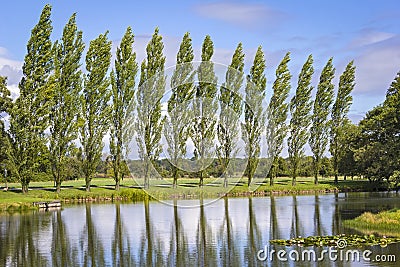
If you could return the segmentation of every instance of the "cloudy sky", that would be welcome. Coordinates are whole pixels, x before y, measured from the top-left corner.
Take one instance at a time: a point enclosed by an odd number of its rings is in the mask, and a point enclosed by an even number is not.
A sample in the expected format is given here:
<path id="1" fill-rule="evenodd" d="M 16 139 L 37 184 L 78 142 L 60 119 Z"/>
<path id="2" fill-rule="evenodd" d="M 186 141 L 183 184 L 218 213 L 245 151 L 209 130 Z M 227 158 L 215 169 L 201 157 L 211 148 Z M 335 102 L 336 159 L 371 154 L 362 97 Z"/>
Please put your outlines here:
<path id="1" fill-rule="evenodd" d="M 146 45 L 155 27 L 159 27 L 164 39 L 168 66 L 173 65 L 181 38 L 185 32 L 190 31 L 197 59 L 200 59 L 200 48 L 205 35 L 209 34 L 214 42 L 215 48 L 214 61 L 228 65 L 237 43 L 242 42 L 246 53 L 246 70 L 250 68 L 255 51 L 261 44 L 266 55 L 268 87 L 270 93 L 276 67 L 287 51 L 291 51 L 290 69 L 294 77 L 292 86 L 294 91 L 297 76 L 303 63 L 309 54 L 313 54 L 315 62 L 314 86 L 317 83 L 321 70 L 329 58 L 333 56 L 337 77 L 342 73 L 346 64 L 351 60 L 355 60 L 356 70 L 356 87 L 353 93 L 354 101 L 349 117 L 356 122 L 370 109 L 383 101 L 386 90 L 400 68 L 400 9 L 397 0 L 377 1 L 373 0 L 353 1 L 344 0 L 328 1 L 291 1 L 287 0 L 271 1 L 108 1 L 30 1 L 3 1 L 0 34 L 0 75 L 8 76 L 8 82 L 14 96 L 18 95 L 18 82 L 21 76 L 21 69 L 31 29 L 37 22 L 42 8 L 47 2 L 53 6 L 52 17 L 54 29 L 52 37 L 54 41 L 59 38 L 63 27 L 72 13 L 76 11 L 78 26 L 83 31 L 86 44 L 108 29 L 110 39 L 117 45 L 127 26 L 131 26 L 136 36 L 135 48 L 139 60 L 143 59 Z"/>

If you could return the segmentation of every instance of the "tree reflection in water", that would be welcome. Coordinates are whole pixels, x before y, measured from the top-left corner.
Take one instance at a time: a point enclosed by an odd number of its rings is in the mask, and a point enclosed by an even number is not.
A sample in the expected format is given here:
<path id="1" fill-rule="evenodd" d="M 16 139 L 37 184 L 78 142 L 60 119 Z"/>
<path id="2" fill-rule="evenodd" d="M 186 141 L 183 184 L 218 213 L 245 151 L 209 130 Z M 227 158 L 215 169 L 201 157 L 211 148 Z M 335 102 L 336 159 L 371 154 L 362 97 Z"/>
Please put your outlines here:
<path id="1" fill-rule="evenodd" d="M 212 204 L 193 208 L 179 208 L 180 202 L 187 204 L 184 200 L 176 200 L 169 206 L 160 203 L 148 201 L 134 204 L 97 204 L 77 205 L 50 212 L 33 212 L 24 214 L 0 215 L 0 265 L 5 266 L 216 266 L 255 266 L 260 264 L 256 253 L 267 245 L 270 238 L 289 238 L 301 235 L 327 235 L 353 231 L 342 227 L 342 219 L 357 215 L 366 208 L 377 210 L 384 208 L 400 208 L 398 197 L 390 195 L 378 195 L 371 199 L 367 195 L 333 194 L 316 196 L 290 196 L 262 198 L 224 198 Z M 384 251 L 379 247 L 370 248 L 375 253 L 395 254 L 399 258 L 400 244 L 387 246 Z M 266 265 L 280 266 L 284 263 L 273 262 Z M 204 200 L 191 200 L 191 203 L 202 204 Z M 340 266 L 342 264 L 325 262 L 328 265 Z M 357 201 L 353 202 L 350 196 L 356 197 Z M 282 249 L 272 245 L 271 249 Z"/>

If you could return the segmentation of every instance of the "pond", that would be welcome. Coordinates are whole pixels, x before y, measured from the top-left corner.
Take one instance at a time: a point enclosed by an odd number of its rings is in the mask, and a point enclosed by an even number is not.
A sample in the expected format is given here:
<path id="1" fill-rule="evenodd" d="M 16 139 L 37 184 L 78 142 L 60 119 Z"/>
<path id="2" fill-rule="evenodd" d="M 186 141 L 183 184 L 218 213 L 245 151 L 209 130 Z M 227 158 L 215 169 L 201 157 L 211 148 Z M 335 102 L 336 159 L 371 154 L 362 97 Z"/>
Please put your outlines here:
<path id="1" fill-rule="evenodd" d="M 393 208 L 400 208 L 399 196 L 394 193 L 341 193 L 335 194 L 241 198 L 222 198 L 208 205 L 198 206 L 204 200 L 182 200 L 170 201 L 171 205 L 155 202 L 65 205 L 62 210 L 52 211 L 38 211 L 24 214 L 0 215 L 0 265 L 7 266 L 366 266 L 398 266 L 395 262 L 375 262 L 376 254 L 389 261 L 400 260 L 400 244 L 392 244 L 385 247 L 376 246 L 360 248 L 356 250 L 362 254 L 366 249 L 372 251 L 368 258 L 352 258 L 340 257 L 340 249 L 337 253 L 337 260 L 322 252 L 326 247 L 313 248 L 287 247 L 268 244 L 270 239 L 287 239 L 300 236 L 327 235 L 357 232 L 343 227 L 342 221 L 356 217 L 365 211 L 376 212 Z M 305 250 L 312 250 L 317 254 L 317 259 L 300 257 Z M 356 248 L 346 248 L 341 252 L 345 252 Z M 298 261 L 295 255 L 300 255 Z"/>

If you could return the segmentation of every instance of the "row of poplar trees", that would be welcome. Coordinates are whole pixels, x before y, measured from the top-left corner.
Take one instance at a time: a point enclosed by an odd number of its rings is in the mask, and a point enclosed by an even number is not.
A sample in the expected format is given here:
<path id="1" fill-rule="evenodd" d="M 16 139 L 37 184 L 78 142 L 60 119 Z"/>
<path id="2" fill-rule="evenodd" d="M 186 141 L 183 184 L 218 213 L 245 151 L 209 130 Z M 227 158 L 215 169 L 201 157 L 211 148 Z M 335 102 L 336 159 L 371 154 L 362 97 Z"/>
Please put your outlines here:
<path id="1" fill-rule="evenodd" d="M 158 159 L 161 149 L 160 141 L 163 129 L 167 137 L 170 150 L 174 148 L 175 158 L 184 157 L 186 140 L 190 135 L 196 148 L 197 157 L 207 157 L 203 150 L 205 140 L 212 140 L 215 136 L 219 139 L 218 156 L 223 167 L 235 156 L 237 132 L 228 127 L 221 127 L 216 122 L 200 118 L 189 131 L 177 131 L 174 127 L 182 127 L 177 122 L 184 122 L 179 112 L 174 113 L 182 103 L 194 98 L 205 98 L 211 100 L 194 103 L 192 108 L 204 111 L 216 110 L 220 104 L 220 121 L 229 119 L 223 111 L 228 108 L 240 115 L 243 111 L 242 136 L 248 161 L 246 175 L 250 185 L 260 158 L 261 135 L 266 132 L 269 157 L 276 159 L 281 152 L 286 135 L 291 168 L 292 181 L 295 186 L 299 161 L 304 155 L 304 146 L 309 143 L 314 157 L 315 183 L 317 183 L 320 163 L 329 142 L 337 181 L 338 164 L 341 154 L 343 129 L 352 100 L 350 94 L 354 87 L 355 68 L 350 61 L 340 78 L 335 101 L 333 80 L 336 73 L 331 58 L 322 70 L 314 100 L 312 94 L 313 59 L 310 55 L 300 71 L 295 95 L 288 102 L 291 76 L 288 66 L 290 53 L 286 54 L 278 66 L 268 109 L 261 104 L 266 96 L 265 58 L 261 46 L 257 49 L 249 75 L 243 75 L 245 57 L 241 43 L 235 50 L 229 68 L 238 72 L 233 78 L 229 78 L 229 71 L 218 95 L 217 79 L 211 62 L 214 51 L 212 39 L 207 35 L 202 45 L 200 82 L 198 86 L 191 85 L 193 78 L 190 68 L 183 72 L 176 68 L 171 81 L 172 94 L 168 102 L 169 120 L 174 121 L 172 128 L 163 128 L 166 119 L 161 112 L 161 99 L 165 91 L 165 76 L 148 83 L 158 73 L 164 71 L 165 61 L 162 38 L 157 27 L 146 49 L 147 55 L 140 67 L 140 80 L 138 86 L 148 90 L 136 90 L 135 78 L 138 72 L 138 66 L 133 48 L 134 36 L 129 26 L 126 31 L 116 52 L 114 66 L 109 74 L 112 45 L 105 32 L 90 42 L 85 59 L 86 71 L 82 72 L 81 60 L 85 45 L 82 39 L 82 33 L 77 27 L 74 13 L 64 28 L 61 39 L 52 42 L 51 6 L 46 5 L 36 26 L 32 29 L 23 66 L 23 76 L 19 84 L 20 96 L 13 103 L 6 87 L 6 79 L 1 77 L 1 111 L 10 114 L 10 126 L 8 130 L 3 129 L 8 166 L 21 183 L 23 192 L 27 192 L 30 181 L 37 171 L 39 160 L 47 155 L 57 190 L 60 191 L 62 181 L 66 179 L 67 160 L 78 140 L 81 146 L 81 166 L 89 192 L 91 180 L 101 159 L 104 135 L 110 132 L 110 149 L 112 168 L 117 191 L 124 174 L 123 166 L 129 140 L 135 129 L 139 155 L 145 162 L 145 187 L 149 186 L 150 164 Z M 191 63 L 194 57 L 190 34 L 185 33 L 177 55 L 177 64 Z M 179 176 L 179 168 L 172 164 L 174 187 Z M 274 159 L 271 170 L 271 186 L 274 181 L 277 163 Z M 246 80 L 245 99 L 240 98 L 238 91 Z M 200 186 L 202 186 L 204 173 L 200 171 Z M 290 112 L 290 123 L 286 121 Z M 251 106 L 242 104 L 251 102 Z"/>

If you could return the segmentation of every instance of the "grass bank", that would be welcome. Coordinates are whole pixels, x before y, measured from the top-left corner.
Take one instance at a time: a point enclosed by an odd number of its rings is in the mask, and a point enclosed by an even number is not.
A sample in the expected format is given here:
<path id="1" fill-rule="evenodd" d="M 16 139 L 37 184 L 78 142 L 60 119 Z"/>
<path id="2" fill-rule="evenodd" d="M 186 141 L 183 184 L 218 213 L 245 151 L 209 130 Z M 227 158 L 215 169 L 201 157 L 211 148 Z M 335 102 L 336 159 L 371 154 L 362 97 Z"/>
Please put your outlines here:
<path id="1" fill-rule="evenodd" d="M 358 217 L 352 220 L 348 220 L 344 221 L 344 225 L 348 227 L 353 228 L 363 233 L 369 234 L 376 233 L 380 235 L 383 235 L 400 237 L 400 209 L 392 209 L 394 210 L 385 211 L 375 214 L 368 212 L 364 213 Z"/>
<path id="2" fill-rule="evenodd" d="M 228 196 L 246 196 L 251 195 L 255 196 L 278 195 L 305 194 L 323 193 L 347 191 L 370 191 L 372 188 L 367 180 L 356 180 L 340 181 L 338 185 L 335 185 L 333 179 L 329 178 L 321 179 L 319 185 L 314 185 L 312 177 L 301 177 L 297 179 L 297 185 L 292 187 L 290 178 L 279 178 L 275 180 L 274 186 L 270 186 L 268 179 L 264 180 L 258 179 L 249 189 L 246 179 L 231 180 L 229 191 L 222 186 L 222 182 L 217 179 L 204 179 L 204 188 L 199 188 L 197 179 L 182 178 L 178 180 L 179 186 L 175 189 L 171 187 L 172 179 L 156 180 L 152 180 L 150 188 L 148 191 L 149 195 L 141 189 L 134 179 L 125 179 L 121 184 L 121 188 L 118 192 L 114 190 L 114 181 L 109 178 L 98 178 L 92 180 L 91 192 L 85 192 L 85 183 L 83 179 L 63 182 L 61 193 L 56 193 L 53 182 L 32 182 L 28 194 L 22 194 L 20 188 L 20 184 L 14 183 L 9 184 L 10 191 L 0 191 L 0 211 L 7 211 L 31 209 L 33 202 L 59 200 L 65 202 L 100 201 L 125 200 L 132 201 L 140 201 L 147 198 L 162 199 L 172 199 L 177 198 L 182 199 L 197 198 L 201 197 L 210 198 L 227 195 Z"/>

